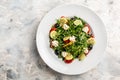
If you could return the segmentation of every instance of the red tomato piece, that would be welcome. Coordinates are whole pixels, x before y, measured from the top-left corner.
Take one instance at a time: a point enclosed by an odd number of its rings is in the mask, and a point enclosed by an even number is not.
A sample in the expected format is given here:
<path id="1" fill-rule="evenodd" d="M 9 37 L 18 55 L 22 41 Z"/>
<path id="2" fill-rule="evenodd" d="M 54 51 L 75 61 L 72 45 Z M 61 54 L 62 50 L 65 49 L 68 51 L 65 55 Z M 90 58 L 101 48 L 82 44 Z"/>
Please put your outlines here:
<path id="1" fill-rule="evenodd" d="M 61 16 L 61 18 L 65 18 L 65 16 Z"/>
<path id="2" fill-rule="evenodd" d="M 69 39 L 64 41 L 65 43 L 69 43 L 71 41 Z"/>
<path id="3" fill-rule="evenodd" d="M 91 29 L 89 24 L 85 24 L 85 27 L 89 27 L 87 28 L 89 29 L 87 33 L 90 33 Z"/>
<path id="4" fill-rule="evenodd" d="M 92 33 L 91 37 L 94 38 L 94 35 Z"/>
<path id="5" fill-rule="evenodd" d="M 50 47 L 53 48 L 55 47 L 52 45 L 52 41 L 50 41 Z"/>
<path id="6" fill-rule="evenodd" d="M 64 60 L 64 62 L 68 64 L 72 62 L 74 60 L 72 59 L 70 60 Z"/>
<path id="7" fill-rule="evenodd" d="M 50 33 L 52 31 L 56 31 L 57 28 L 53 27 L 52 29 L 51 27 Z"/>
<path id="8" fill-rule="evenodd" d="M 88 27 L 89 30 L 88 33 L 91 33 L 91 28 L 89 24 L 85 24 L 85 27 Z M 91 37 L 94 38 L 94 35 L 92 33 Z"/>

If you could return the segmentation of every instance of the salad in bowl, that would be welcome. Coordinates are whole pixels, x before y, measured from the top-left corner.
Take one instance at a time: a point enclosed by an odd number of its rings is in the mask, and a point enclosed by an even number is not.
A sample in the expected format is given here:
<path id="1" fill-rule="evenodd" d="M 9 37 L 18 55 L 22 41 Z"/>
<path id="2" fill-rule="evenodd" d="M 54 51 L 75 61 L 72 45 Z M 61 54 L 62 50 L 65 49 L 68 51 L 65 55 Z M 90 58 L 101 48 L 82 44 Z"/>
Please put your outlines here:
<path id="1" fill-rule="evenodd" d="M 57 58 L 62 58 L 62 60 L 66 63 L 70 63 L 75 59 L 81 60 L 80 61 L 85 59 L 88 54 L 92 49 L 95 43 L 95 37 L 91 28 L 89 24 L 81 18 L 76 16 L 70 17 L 61 16 L 59 19 L 57 19 L 55 24 L 53 24 L 49 32 L 49 33 L 50 49 L 51 47 L 54 51 L 54 53 L 59 57 Z"/>

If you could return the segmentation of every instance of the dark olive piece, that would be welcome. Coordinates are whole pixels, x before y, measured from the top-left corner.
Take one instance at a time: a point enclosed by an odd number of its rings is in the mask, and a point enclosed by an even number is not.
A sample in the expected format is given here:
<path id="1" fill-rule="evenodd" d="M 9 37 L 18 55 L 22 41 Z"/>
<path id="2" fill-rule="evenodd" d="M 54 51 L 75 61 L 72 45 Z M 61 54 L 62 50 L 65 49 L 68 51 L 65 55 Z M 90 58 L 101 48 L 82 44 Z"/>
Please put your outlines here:
<path id="1" fill-rule="evenodd" d="M 59 51 L 57 50 L 55 50 L 55 54 L 58 55 L 59 53 Z"/>
<path id="2" fill-rule="evenodd" d="M 93 45 L 89 45 L 88 48 L 88 50 L 91 50 L 93 47 Z"/>
<path id="3" fill-rule="evenodd" d="M 59 24 L 57 23 L 53 26 L 56 28 L 60 27 L 59 26 Z"/>
<path id="4" fill-rule="evenodd" d="M 70 19 L 72 20 L 76 20 L 78 18 L 75 16 Z"/>

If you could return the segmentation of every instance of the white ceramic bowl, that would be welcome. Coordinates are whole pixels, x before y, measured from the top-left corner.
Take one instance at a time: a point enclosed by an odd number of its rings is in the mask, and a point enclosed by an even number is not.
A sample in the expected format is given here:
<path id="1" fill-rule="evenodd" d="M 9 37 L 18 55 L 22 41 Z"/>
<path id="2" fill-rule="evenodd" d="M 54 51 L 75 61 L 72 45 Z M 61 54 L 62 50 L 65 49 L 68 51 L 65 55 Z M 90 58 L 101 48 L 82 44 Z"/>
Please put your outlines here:
<path id="1" fill-rule="evenodd" d="M 100 61 L 102 58 L 106 47 L 107 39 L 105 27 L 103 23 L 99 17 L 92 11 L 88 8 L 84 6 L 72 4 L 65 4 L 67 5 L 62 5 L 55 8 L 48 12 L 44 17 L 40 23 L 40 24 L 38 28 L 36 39 L 37 46 L 39 53 L 41 57 L 48 66 L 54 70 L 61 73 L 69 75 L 75 75 L 83 73 L 91 69 L 97 65 Z M 51 27 L 56 21 L 56 19 L 60 18 L 62 16 L 76 16 L 81 18 L 90 24 L 91 27 L 93 31 L 95 36 L 96 44 L 95 43 L 94 47 L 86 58 L 82 61 L 74 60 L 71 64 L 67 64 L 65 63 L 55 55 L 53 51 L 49 46 L 49 31 Z"/>

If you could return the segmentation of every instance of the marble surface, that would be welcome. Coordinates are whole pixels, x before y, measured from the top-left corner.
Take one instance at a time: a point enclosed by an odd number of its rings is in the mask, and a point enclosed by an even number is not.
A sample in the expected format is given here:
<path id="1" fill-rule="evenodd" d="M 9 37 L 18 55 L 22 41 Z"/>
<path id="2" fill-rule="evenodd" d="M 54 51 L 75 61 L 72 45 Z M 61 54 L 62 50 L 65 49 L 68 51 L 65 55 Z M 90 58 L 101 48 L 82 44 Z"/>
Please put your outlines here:
<path id="1" fill-rule="evenodd" d="M 120 0 L 0 0 L 0 80 L 120 80 L 120 33 L 120 4 Z M 63 4 L 64 3 L 68 3 L 81 4 L 87 6 L 98 14 L 101 18 L 105 24 L 107 32 L 108 42 L 107 48 L 105 54 L 105 56 L 100 63 L 100 64 L 91 70 L 83 74 L 74 76 L 70 76 L 61 74 L 54 71 L 47 66 L 42 60 L 39 56 L 39 55 L 36 48 L 36 38 L 35 40 L 36 35 L 36 31 L 38 27 L 38 25 L 44 15 L 53 8 L 59 5 Z"/>

